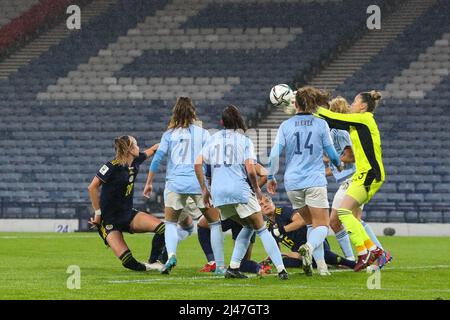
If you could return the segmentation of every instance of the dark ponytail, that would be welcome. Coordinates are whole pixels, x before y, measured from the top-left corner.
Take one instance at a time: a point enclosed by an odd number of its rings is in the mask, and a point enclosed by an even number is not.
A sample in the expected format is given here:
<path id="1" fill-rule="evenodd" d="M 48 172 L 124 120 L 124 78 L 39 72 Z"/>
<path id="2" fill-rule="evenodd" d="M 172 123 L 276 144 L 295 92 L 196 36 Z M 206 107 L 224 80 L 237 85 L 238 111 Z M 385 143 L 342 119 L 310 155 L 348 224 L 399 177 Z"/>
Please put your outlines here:
<path id="1" fill-rule="evenodd" d="M 363 92 L 359 94 L 363 103 L 367 104 L 367 111 L 370 112 L 374 112 L 378 105 L 382 97 L 381 93 L 377 91 L 373 90 L 369 92 Z"/>
<path id="2" fill-rule="evenodd" d="M 247 128 L 241 114 L 239 110 L 236 106 L 232 105 L 230 105 L 226 107 L 222 113 L 222 120 L 223 126 L 227 129 L 242 130 L 244 133 L 247 129 Z"/>

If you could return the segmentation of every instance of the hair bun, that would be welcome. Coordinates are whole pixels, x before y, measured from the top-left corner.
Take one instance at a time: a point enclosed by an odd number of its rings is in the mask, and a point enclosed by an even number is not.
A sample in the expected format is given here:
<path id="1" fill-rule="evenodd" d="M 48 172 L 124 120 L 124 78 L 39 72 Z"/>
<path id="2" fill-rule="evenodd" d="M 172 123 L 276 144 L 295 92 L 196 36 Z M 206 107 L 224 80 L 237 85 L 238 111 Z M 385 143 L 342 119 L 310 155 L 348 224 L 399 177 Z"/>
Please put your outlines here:
<path id="1" fill-rule="evenodd" d="M 381 93 L 379 91 L 373 90 L 369 92 L 370 95 L 373 100 L 376 101 L 380 100 L 382 97 Z"/>

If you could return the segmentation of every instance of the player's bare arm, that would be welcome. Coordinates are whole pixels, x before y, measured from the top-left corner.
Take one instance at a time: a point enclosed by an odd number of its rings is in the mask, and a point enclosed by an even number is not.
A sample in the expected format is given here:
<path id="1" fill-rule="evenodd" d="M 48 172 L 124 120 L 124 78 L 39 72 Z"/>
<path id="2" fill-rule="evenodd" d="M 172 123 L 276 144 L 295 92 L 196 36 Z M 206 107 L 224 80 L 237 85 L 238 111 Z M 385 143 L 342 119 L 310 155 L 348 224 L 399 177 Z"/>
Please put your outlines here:
<path id="1" fill-rule="evenodd" d="M 145 150 L 144 153 L 146 154 L 147 158 L 153 157 L 152 156 L 155 154 L 159 147 L 159 143 L 158 143 L 154 145 L 150 148 Z"/>
<path id="2" fill-rule="evenodd" d="M 262 188 L 267 182 L 268 170 L 258 163 L 256 163 L 255 167 L 256 173 L 258 176 L 259 177 L 258 182 L 259 187 Z"/>
<path id="3" fill-rule="evenodd" d="M 94 218 L 90 218 L 89 224 L 93 225 L 97 225 L 101 222 L 100 201 L 99 193 L 102 182 L 101 181 L 97 176 L 95 176 L 89 186 L 88 189 L 91 202 L 93 208 L 95 213 Z"/>
<path id="4" fill-rule="evenodd" d="M 152 192 L 153 188 L 153 182 L 155 174 L 155 173 L 151 171 L 149 171 L 147 178 L 146 184 L 144 188 L 144 192 L 143 193 L 144 197 L 149 198 Z"/>
<path id="5" fill-rule="evenodd" d="M 295 212 L 292 217 L 292 222 L 284 226 L 284 228 L 285 232 L 289 232 L 297 230 L 305 226 L 306 226 L 306 224 L 305 222 L 298 212 Z"/>
<path id="6" fill-rule="evenodd" d="M 245 164 L 249 179 L 255 193 L 258 199 L 259 200 L 263 199 L 262 191 L 261 190 L 258 184 L 254 161 L 249 159 L 245 161 Z"/>

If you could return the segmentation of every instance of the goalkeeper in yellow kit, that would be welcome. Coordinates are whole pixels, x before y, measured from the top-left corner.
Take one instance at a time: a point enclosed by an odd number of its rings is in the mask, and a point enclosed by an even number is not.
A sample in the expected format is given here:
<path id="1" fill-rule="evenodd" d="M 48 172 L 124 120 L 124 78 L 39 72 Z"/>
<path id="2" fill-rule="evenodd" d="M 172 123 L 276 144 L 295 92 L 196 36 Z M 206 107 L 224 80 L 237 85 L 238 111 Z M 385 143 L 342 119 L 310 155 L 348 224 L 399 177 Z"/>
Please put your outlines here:
<path id="1" fill-rule="evenodd" d="M 354 216 L 353 211 L 369 201 L 381 187 L 385 179 L 385 174 L 382 157 L 380 134 L 376 123 L 373 114 L 381 98 L 380 93 L 375 91 L 358 93 L 351 106 L 349 114 L 336 113 L 322 107 L 318 108 L 316 115 L 327 121 L 330 127 L 349 131 L 355 158 L 356 171 L 348 188 L 338 211 L 339 219 L 345 227 L 353 244 L 356 248 L 358 253 L 358 261 L 354 270 L 359 271 L 378 261 L 377 266 L 381 268 L 392 259 L 388 252 L 385 252 L 374 244 L 366 232 L 360 221 Z"/>

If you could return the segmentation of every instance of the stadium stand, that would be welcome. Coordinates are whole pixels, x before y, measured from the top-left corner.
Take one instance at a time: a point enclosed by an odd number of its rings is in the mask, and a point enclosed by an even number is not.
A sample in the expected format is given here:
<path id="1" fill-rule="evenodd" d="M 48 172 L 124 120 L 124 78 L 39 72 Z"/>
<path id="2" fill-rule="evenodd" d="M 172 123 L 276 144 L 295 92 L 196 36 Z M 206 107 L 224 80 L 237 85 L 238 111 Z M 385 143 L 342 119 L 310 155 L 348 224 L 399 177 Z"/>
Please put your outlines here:
<path id="1" fill-rule="evenodd" d="M 450 11 L 450 4 L 445 1 L 438 1 L 401 35 L 341 86 L 337 87 L 336 94 L 353 97 L 357 92 L 373 88 L 384 89 L 385 99 L 377 112 L 377 117 L 382 133 L 385 166 L 388 173 L 387 180 L 380 193 L 375 196 L 374 203 L 367 208 L 368 220 L 437 222 L 442 221 L 449 222 L 450 188 L 448 181 L 448 174 L 450 163 L 444 155 L 450 152 L 447 124 L 450 119 L 448 113 L 449 79 L 448 75 L 450 64 L 448 44 L 450 25 L 446 16 Z"/>
<path id="2" fill-rule="evenodd" d="M 3 217 L 50 217 L 56 214 L 74 218 L 89 208 L 86 187 L 102 163 L 113 157 L 112 139 L 121 134 L 134 134 L 142 147 L 158 142 L 166 126 L 175 97 L 188 94 L 194 98 L 206 128 L 218 128 L 220 111 L 228 103 L 239 105 L 252 127 L 271 111 L 266 100 L 270 87 L 277 83 L 305 82 L 314 74 L 364 33 L 365 16 L 356 14 L 365 10 L 369 4 L 378 4 L 386 11 L 388 1 L 348 0 L 295 1 L 291 0 L 256 1 L 156 0 L 118 0 L 113 5 L 56 45 L 5 80 L 0 80 L 0 148 L 5 151 L 0 155 L 1 167 L 0 194 Z M 444 72 L 445 66 L 426 62 L 449 57 L 445 45 L 450 24 L 442 16 L 448 5 L 440 1 L 422 15 L 400 36 L 336 90 L 350 98 L 355 91 L 377 87 L 393 90 L 392 97 L 385 101 L 379 113 L 389 180 L 378 195 L 376 203 L 366 211 L 369 220 L 390 221 L 450 221 L 450 216 L 439 207 L 448 205 L 449 163 L 435 150 L 448 150 L 445 109 L 448 105 L 449 79 Z M 415 87 L 410 91 L 425 90 L 421 100 L 414 100 L 420 96 L 393 97 L 412 78 L 426 74 L 407 72 L 411 70 L 427 70 L 426 86 Z M 156 196 L 147 206 L 152 210 L 160 210 L 164 180 L 162 165 L 155 184 Z M 144 205 L 141 195 L 148 168 L 143 168 L 135 188 L 135 202 Z M 286 202 L 287 198 L 281 193 L 276 200 Z M 428 30 L 439 30 L 431 35 Z"/>
<path id="3" fill-rule="evenodd" d="M 82 4 L 88 2 L 86 1 L 56 0 L 7 0 L 1 2 L 0 7 L 0 53 L 4 52 L 8 52 L 8 47 L 20 42 L 25 38 L 31 36 L 47 24 L 62 16 L 68 6 L 72 4 Z"/>
<path id="4" fill-rule="evenodd" d="M 38 3 L 38 0 L 20 0 L 16 1 L 10 0 L 2 1 L 0 6 L 1 10 L 0 19 L 0 28 L 6 25 L 14 19 L 22 14 L 32 6 Z"/>

